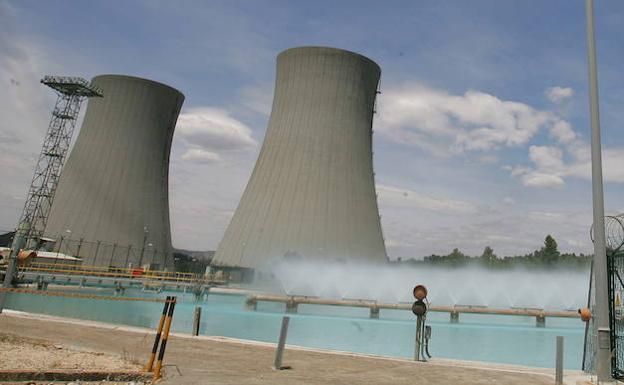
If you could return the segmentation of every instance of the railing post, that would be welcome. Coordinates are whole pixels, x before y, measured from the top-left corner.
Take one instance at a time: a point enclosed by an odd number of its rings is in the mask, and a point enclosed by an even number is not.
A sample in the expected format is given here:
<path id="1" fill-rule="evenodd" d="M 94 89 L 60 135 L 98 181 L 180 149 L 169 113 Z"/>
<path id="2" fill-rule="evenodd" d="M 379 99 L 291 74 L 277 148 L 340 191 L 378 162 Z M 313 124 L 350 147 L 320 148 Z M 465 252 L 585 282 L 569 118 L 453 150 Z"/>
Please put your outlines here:
<path id="1" fill-rule="evenodd" d="M 245 302 L 245 306 L 247 310 L 253 311 L 257 310 L 257 300 L 253 297 L 251 296 L 247 298 Z"/>
<path id="2" fill-rule="evenodd" d="M 282 319 L 280 334 L 277 346 L 276 352 L 273 369 L 278 370 L 286 369 L 286 367 L 282 366 L 282 361 L 284 348 L 286 340 L 289 322 L 290 317 L 285 315 Z"/>
<path id="3" fill-rule="evenodd" d="M 298 304 L 292 296 L 286 303 L 286 312 L 289 313 L 297 313 L 298 308 Z"/>
<path id="4" fill-rule="evenodd" d="M 377 319 L 379 318 L 380 308 L 376 305 L 374 305 L 370 307 L 370 318 L 373 319 Z"/>
<path id="5" fill-rule="evenodd" d="M 545 327 L 546 322 L 546 318 L 545 315 L 541 314 L 540 314 L 536 316 L 536 327 L 540 327 L 541 328 Z"/>

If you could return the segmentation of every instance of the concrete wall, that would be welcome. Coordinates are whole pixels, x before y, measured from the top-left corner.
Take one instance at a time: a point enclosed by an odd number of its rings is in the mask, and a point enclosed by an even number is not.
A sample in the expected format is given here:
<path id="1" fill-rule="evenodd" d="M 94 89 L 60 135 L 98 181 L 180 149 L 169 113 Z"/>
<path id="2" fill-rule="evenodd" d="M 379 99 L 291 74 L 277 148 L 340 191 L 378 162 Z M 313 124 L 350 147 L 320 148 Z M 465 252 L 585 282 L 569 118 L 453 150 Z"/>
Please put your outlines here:
<path id="1" fill-rule="evenodd" d="M 120 267 L 137 266 L 145 238 L 144 263 L 154 262 L 162 267 L 172 268 L 168 192 L 169 153 L 174 129 L 184 96 L 173 88 L 150 80 L 118 75 L 104 75 L 93 78 L 92 83 L 103 90 L 104 98 L 90 98 L 79 135 L 62 173 L 45 232 L 46 236 L 59 240 L 62 235 L 65 239 L 60 251 L 75 255 L 78 251 L 85 259 L 85 264 L 112 265 Z"/>
<path id="2" fill-rule="evenodd" d="M 338 49 L 317 47 L 302 47 L 285 50 L 277 57 L 277 74 L 272 111 L 264 142 L 254 170 L 234 215 L 216 252 L 212 265 L 260 268 L 287 255 L 299 256 L 316 260 L 356 260 L 378 262 L 387 261 L 377 206 L 372 160 L 372 119 L 376 92 L 380 76 L 380 66 L 362 55 Z"/>

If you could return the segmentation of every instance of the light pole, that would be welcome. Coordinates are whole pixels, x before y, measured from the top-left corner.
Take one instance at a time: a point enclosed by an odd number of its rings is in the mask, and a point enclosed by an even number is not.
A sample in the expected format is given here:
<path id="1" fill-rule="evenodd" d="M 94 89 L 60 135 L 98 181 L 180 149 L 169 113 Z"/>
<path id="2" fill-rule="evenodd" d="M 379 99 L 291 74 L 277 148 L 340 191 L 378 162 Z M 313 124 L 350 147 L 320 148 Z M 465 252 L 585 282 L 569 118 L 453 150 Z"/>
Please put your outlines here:
<path id="1" fill-rule="evenodd" d="M 145 250 L 145 247 L 149 231 L 147 226 L 144 226 L 144 234 L 141 252 L 138 265 L 138 268 L 141 268 Z"/>
<path id="2" fill-rule="evenodd" d="M 61 247 L 63 243 L 64 237 L 65 236 L 61 235 L 57 252 L 55 258 L 54 264 L 56 264 L 58 260 L 59 253 L 61 253 Z M 71 232 L 72 233 L 70 229 L 66 229 L 65 231 L 68 235 L 68 237 L 71 236 Z"/>
<path id="3" fill-rule="evenodd" d="M 594 321 L 597 329 L 596 354 L 596 371 L 598 382 L 611 381 L 610 333 L 608 303 L 606 242 L 604 222 L 604 206 L 601 145 L 596 56 L 593 5 L 593 0 L 586 0 L 587 45 L 590 93 L 589 98 L 591 122 L 591 150 L 592 172 L 593 219 L 594 227 L 594 262 L 595 296 L 595 310 Z"/>

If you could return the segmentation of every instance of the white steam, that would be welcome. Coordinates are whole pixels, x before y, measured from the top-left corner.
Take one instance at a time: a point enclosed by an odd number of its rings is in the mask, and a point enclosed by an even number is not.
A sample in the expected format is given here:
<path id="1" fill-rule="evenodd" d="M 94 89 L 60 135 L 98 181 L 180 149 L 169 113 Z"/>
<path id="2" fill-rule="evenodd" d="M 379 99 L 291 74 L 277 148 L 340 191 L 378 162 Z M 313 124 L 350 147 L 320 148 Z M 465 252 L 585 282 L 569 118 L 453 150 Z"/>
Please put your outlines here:
<path id="1" fill-rule="evenodd" d="M 412 289 L 415 284 L 424 284 L 429 290 L 428 300 L 435 305 L 468 305 L 501 308 L 521 307 L 559 310 L 564 309 L 575 309 L 586 305 L 588 290 L 589 270 L 528 270 L 524 269 L 506 270 L 487 269 L 478 267 L 446 268 L 418 265 L 413 266 L 401 265 L 384 265 L 368 266 L 359 264 L 339 263 L 312 263 L 301 261 L 289 261 L 274 266 L 271 272 L 278 282 L 284 294 L 314 296 L 337 299 L 366 299 L 392 303 L 413 301 Z"/>

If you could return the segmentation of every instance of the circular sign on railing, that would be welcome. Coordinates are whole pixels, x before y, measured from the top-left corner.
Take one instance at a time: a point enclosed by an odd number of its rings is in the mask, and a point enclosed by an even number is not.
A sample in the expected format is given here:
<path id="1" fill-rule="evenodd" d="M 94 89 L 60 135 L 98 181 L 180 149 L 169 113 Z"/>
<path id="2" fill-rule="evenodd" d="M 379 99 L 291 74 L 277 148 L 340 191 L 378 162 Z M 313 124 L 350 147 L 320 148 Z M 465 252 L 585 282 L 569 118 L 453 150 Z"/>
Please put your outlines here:
<path id="1" fill-rule="evenodd" d="M 427 290 L 425 286 L 420 284 L 416 285 L 413 289 L 413 295 L 416 300 L 420 301 L 424 300 L 427 296 Z"/>

